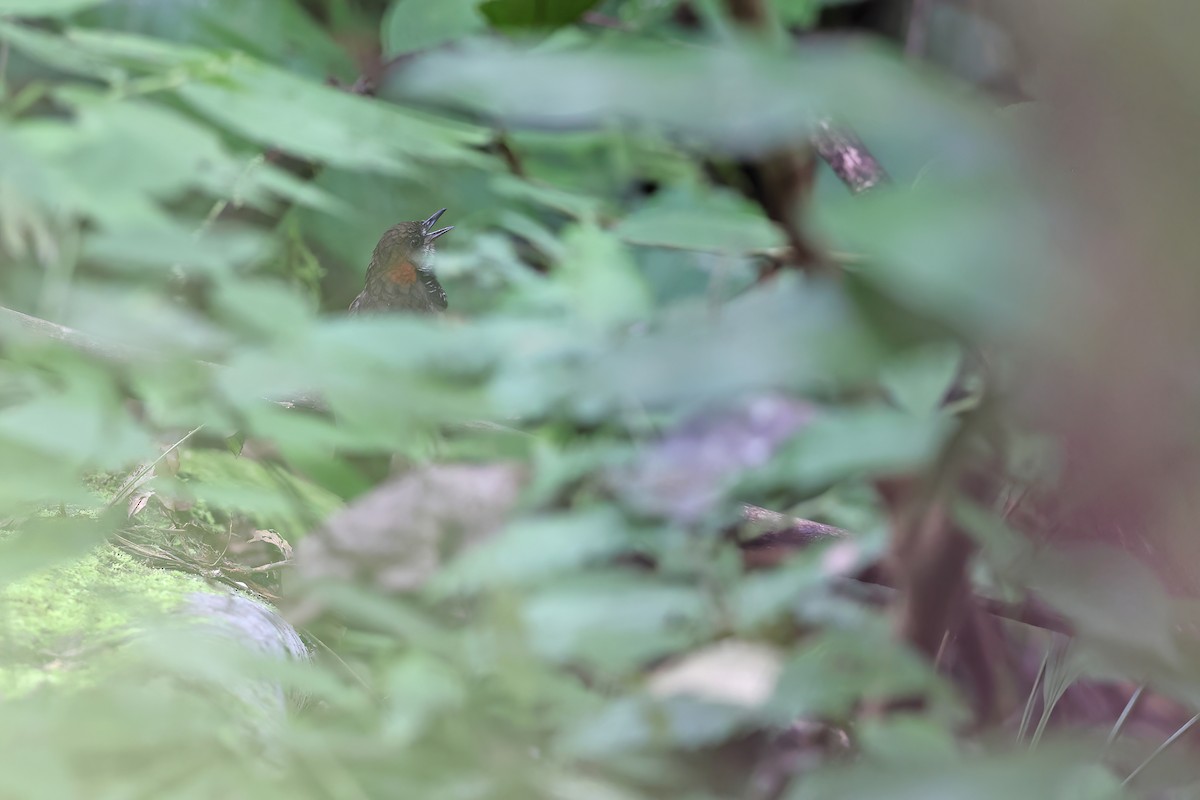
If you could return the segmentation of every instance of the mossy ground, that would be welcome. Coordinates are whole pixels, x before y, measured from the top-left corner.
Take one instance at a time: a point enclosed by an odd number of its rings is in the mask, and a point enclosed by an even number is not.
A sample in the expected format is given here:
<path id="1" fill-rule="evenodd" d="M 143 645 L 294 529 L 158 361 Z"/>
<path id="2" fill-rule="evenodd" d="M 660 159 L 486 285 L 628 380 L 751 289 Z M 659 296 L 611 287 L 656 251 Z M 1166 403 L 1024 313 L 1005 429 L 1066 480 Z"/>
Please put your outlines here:
<path id="1" fill-rule="evenodd" d="M 111 649 L 144 618 L 176 609 L 190 593 L 217 590 L 200 577 L 186 573 L 152 568 L 107 543 L 77 561 L 33 574 L 0 589 L 0 638 L 3 642 L 3 663 L 0 667 L 0 698 L 20 695 L 44 685 L 85 685 L 93 675 L 101 654 Z"/>
<path id="2" fill-rule="evenodd" d="M 120 643 L 137 630 L 140 622 L 177 609 L 194 592 L 228 593 L 229 588 L 183 570 L 157 568 L 113 545 L 105 543 L 78 559 L 25 576 L 0 588 L 0 698 L 19 696 L 46 686 L 81 687 L 93 684 L 104 668 L 107 654 L 117 652 Z M 336 497 L 294 478 L 272 474 L 261 464 L 224 451 L 183 452 L 176 485 L 198 501 L 187 511 L 191 533 L 186 533 L 160 509 L 150 506 L 137 516 L 140 541 L 157 539 L 160 545 L 183 550 L 202 539 L 205 528 L 223 536 L 235 514 L 247 518 L 257 527 L 276 529 L 294 537 L 302 534 L 311 524 L 305 517 L 321 518 L 341 503 Z M 95 508 L 47 509 L 45 515 L 91 516 L 115 495 L 127 476 L 116 474 L 91 475 L 86 482 L 98 502 Z M 280 494 L 303 499 L 292 504 L 278 500 Z M 292 482 L 281 492 L 280 479 Z"/>

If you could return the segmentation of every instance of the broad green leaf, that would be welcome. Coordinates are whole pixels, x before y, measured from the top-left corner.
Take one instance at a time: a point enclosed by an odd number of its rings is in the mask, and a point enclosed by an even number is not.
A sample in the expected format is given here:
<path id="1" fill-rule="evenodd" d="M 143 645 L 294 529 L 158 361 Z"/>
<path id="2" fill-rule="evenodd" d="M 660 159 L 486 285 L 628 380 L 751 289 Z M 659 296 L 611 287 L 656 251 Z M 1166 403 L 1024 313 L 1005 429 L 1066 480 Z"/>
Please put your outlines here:
<path id="1" fill-rule="evenodd" d="M 630 549 L 632 542 L 625 522 L 614 507 L 604 506 L 588 511 L 523 519 L 511 524 L 503 531 L 487 541 L 467 551 L 435 578 L 434 587 L 440 591 L 473 590 L 494 586 L 523 583 L 567 572 Z"/>
<path id="2" fill-rule="evenodd" d="M 641 751 L 651 748 L 677 748 L 685 751 L 719 743 L 741 730 L 752 715 L 742 708 L 685 697 L 658 700 L 634 697 L 625 697 L 611 703 L 606 709 L 588 719 L 569 735 L 563 746 L 567 754 L 588 758 L 600 758 Z"/>
<path id="3" fill-rule="evenodd" d="M 555 2 L 542 2 L 542 0 L 484 0 L 479 8 L 492 24 L 500 28 L 508 27 L 549 28 L 568 24 L 576 20 L 586 11 L 599 4 L 599 0 L 555 0 Z"/>
<path id="4" fill-rule="evenodd" d="M 106 59 L 69 46 L 62 37 L 35 28 L 14 24 L 0 18 L 0 39 L 30 58 L 59 70 L 91 79 L 97 79 L 110 83 L 120 83 L 124 78 L 127 72 Z"/>
<path id="5" fill-rule="evenodd" d="M 562 261 L 553 277 L 567 291 L 571 308 L 581 319 L 603 325 L 615 325 L 644 318 L 650 309 L 650 298 L 648 290 L 625 247 L 613 236 L 593 226 L 578 226 L 566 230 L 562 237 L 566 249 Z"/>
<path id="6" fill-rule="evenodd" d="M 806 48 L 787 54 L 736 43 L 723 47 L 701 48 L 672 43 L 639 43 L 564 50 L 519 50 L 478 43 L 449 54 L 429 54 L 406 70 L 396 83 L 398 90 L 445 102 L 447 98 L 518 125 L 550 129 L 596 129 L 633 122 L 735 154 L 759 153 L 794 144 L 819 121 L 831 117 L 854 127 L 868 142 L 876 138 L 963 147 L 966 140 L 977 152 L 994 153 L 1001 143 L 982 106 L 943 91 L 881 50 L 858 46 Z"/>
<path id="7" fill-rule="evenodd" d="M 215 235 L 197 237 L 193 232 L 167 226 L 140 229 L 132 227 L 120 230 L 99 232 L 84 239 L 83 253 L 86 258 L 123 273 L 157 273 L 160 280 L 168 278 L 171 270 L 180 269 L 189 272 L 221 273 L 259 260 L 264 256 L 266 243 L 260 232 L 244 228 L 218 228 Z"/>
<path id="8" fill-rule="evenodd" d="M 88 7 L 102 4 L 107 0 L 0 0 L 0 15 L 39 17 L 64 16 Z"/>
<path id="9" fill-rule="evenodd" d="M 818 229 L 831 240 L 835 248 L 867 255 L 867 261 L 853 269 L 907 307 L 981 335 L 1037 336 L 1046 330 L 1042 325 L 1055 319 L 1055 310 L 1062 307 L 1062 287 L 1057 284 L 1047 238 L 1046 220 L 1037 199 L 1028 195 L 1007 176 L 992 174 L 969 180 L 926 181 L 913 188 L 886 188 L 846 201 L 825 205 L 817 215 Z"/>
<path id="10" fill-rule="evenodd" d="M 541 589 L 524 604 L 522 615 L 534 648 L 541 656 L 554 662 L 588 663 L 603 671 L 627 672 L 648 660 L 665 655 L 704 638 L 712 626 L 704 597 L 698 587 L 611 572 L 597 572 L 568 578 Z"/>
<path id="11" fill-rule="evenodd" d="M 312 16 L 292 0 L 147 0 L 108 0 L 76 18 L 79 23 L 106 30 L 88 31 L 91 36 L 118 36 L 113 29 L 140 35 L 143 42 L 162 46 L 166 40 L 222 50 L 236 49 L 319 80 L 333 75 L 348 80 L 353 78 L 353 65 L 347 54 Z"/>
<path id="12" fill-rule="evenodd" d="M 869 373 L 880 354 L 878 344 L 832 287 L 815 282 L 806 285 L 787 279 L 761 286 L 718 309 L 698 301 L 676 304 L 649 332 L 632 334 L 609 346 L 600 346 L 586 363 L 572 367 L 554 392 L 585 418 L 641 404 L 654 409 L 677 403 L 687 407 L 756 391 L 776 389 L 809 390 L 837 385 Z M 505 368 L 520 369 L 505 380 L 529 377 L 532 370 L 550 365 L 513 361 Z"/>
<path id="13" fill-rule="evenodd" d="M 217 133 L 180 112 L 143 101 L 112 102 L 87 91 L 59 91 L 57 99 L 75 109 L 74 122 L 38 120 L 12 127 L 11 134 L 18 144 L 52 169 L 52 186 L 62 210 L 97 220 L 107 227 L 144 230 L 172 228 L 165 211 L 156 201 L 172 200 L 188 190 L 199 190 L 252 206 L 265 206 L 276 191 L 285 196 L 335 208 L 324 195 L 309 188 L 298 189 L 292 180 L 280 177 L 277 169 L 263 165 L 249 165 L 228 152 Z"/>
<path id="14" fill-rule="evenodd" d="M 801 431 L 761 473 L 747 480 L 750 486 L 771 485 L 800 486 L 812 489 L 845 479 L 907 473 L 918 470 L 935 458 L 954 428 L 954 420 L 944 417 L 916 417 L 889 408 L 870 407 L 827 412 Z"/>
<path id="15" fill-rule="evenodd" d="M 411 172 L 414 161 L 453 162 L 479 162 L 484 158 L 467 149 L 487 140 L 484 130 L 344 92 L 309 81 L 245 57 L 234 57 L 220 76 L 186 83 L 176 90 L 180 98 L 196 111 L 233 132 L 266 147 L 278 147 L 292 154 L 347 169 L 403 174 Z"/>
<path id="16" fill-rule="evenodd" d="M 60 256 L 60 237 L 56 231 L 57 223 L 63 215 L 53 180 L 54 164 L 40 159 L 20 142 L 20 136 L 0 127 L 0 249 L 15 257 L 22 257 L 29 251 L 43 263 L 56 262 Z"/>
<path id="17" fill-rule="evenodd" d="M 799 717 L 842 719 L 863 700 L 921 696 L 929 698 L 934 706 L 945 705 L 950 699 L 949 689 L 919 656 L 892 640 L 883 625 L 872 625 L 844 631 L 826 631 L 806 638 L 797 653 L 786 663 L 769 706 L 774 717 L 782 724 Z"/>
<path id="18" fill-rule="evenodd" d="M 962 350 L 953 344 L 934 344 L 903 354 L 885 366 L 882 381 L 893 402 L 901 409 L 916 416 L 928 415 L 937 412 L 958 374 L 962 360 Z"/>
<path id="19" fill-rule="evenodd" d="M 479 0 L 393 0 L 384 18 L 382 25 L 383 48 L 385 56 L 390 57 L 425 50 L 485 30 L 488 22 L 478 12 Z"/>
<path id="20" fill-rule="evenodd" d="M 154 72 L 162 68 L 176 68 L 184 71 L 175 75 L 176 79 L 216 68 L 226 59 L 225 55 L 215 53 L 204 49 L 127 32 L 81 28 L 71 28 L 66 31 L 64 44 L 72 49 L 104 60 L 117 66 Z"/>
<path id="21" fill-rule="evenodd" d="M 984 800 L 1006 800 L 1016 796 L 1032 798 L 1071 798 L 1075 800 L 1105 800 L 1125 796 L 1117 778 L 1108 768 L 1097 762 L 1077 744 L 1061 743 L 1040 746 L 1036 750 L 986 755 L 957 754 L 955 758 L 887 764 L 859 763 L 855 768 L 831 767 L 817 771 L 794 785 L 786 800 L 855 800 L 868 797 L 885 797 L 896 800 L 951 800 L 968 797 Z"/>
<path id="22" fill-rule="evenodd" d="M 614 230 L 619 237 L 632 244 L 714 252 L 730 255 L 781 247 L 785 244 L 783 233 L 760 212 L 723 194 L 704 194 L 694 193 L 689 196 L 657 196 L 650 202 L 622 220 Z"/>

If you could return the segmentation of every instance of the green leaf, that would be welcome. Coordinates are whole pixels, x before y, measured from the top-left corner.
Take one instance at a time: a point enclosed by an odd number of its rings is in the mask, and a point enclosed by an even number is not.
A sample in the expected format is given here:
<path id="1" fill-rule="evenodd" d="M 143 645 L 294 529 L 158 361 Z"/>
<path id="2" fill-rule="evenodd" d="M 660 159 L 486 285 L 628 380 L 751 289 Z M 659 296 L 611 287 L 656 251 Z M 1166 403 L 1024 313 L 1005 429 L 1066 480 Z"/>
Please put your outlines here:
<path id="1" fill-rule="evenodd" d="M 1063 742 L 1039 747 L 1035 750 L 984 755 L 960 753 L 949 759 L 921 760 L 882 764 L 860 763 L 853 768 L 835 766 L 815 771 L 794 785 L 786 800 L 854 800 L 871 797 L 886 797 L 890 800 L 949 800 L 967 797 L 980 800 L 1008 800 L 1013 797 L 1046 798 L 1071 798 L 1075 800 L 1108 800 L 1124 796 L 1118 778 L 1106 767 L 1079 746 Z"/>
<path id="2" fill-rule="evenodd" d="M 899 408 L 917 416 L 929 415 L 937 412 L 958 374 L 962 361 L 962 349 L 953 344 L 932 344 L 912 352 L 904 353 L 885 367 L 882 377 L 883 386 Z"/>
<path id="3" fill-rule="evenodd" d="M 266 242 L 261 232 L 242 227 L 218 228 L 216 235 L 198 238 L 192 232 L 165 226 L 152 228 L 129 227 L 125 229 L 99 232 L 84 239 L 83 255 L 90 261 L 105 265 L 120 273 L 156 273 L 160 280 L 166 278 L 168 269 L 178 268 L 190 273 L 220 273 L 261 259 L 265 253 Z"/>
<path id="4" fill-rule="evenodd" d="M 468 590 L 525 582 L 563 573 L 629 549 L 632 542 L 624 521 L 615 507 L 603 506 L 588 511 L 521 519 L 487 541 L 465 552 L 435 579 L 434 586 L 438 592 Z"/>
<path id="5" fill-rule="evenodd" d="M 848 478 L 907 473 L 921 468 L 934 458 L 954 428 L 954 420 L 947 417 L 916 417 L 890 408 L 868 407 L 866 408 L 826 412 L 801 431 L 780 453 L 769 466 L 746 480 L 749 486 L 800 486 L 813 489 Z"/>
<path id="6" fill-rule="evenodd" d="M 599 0 L 484 0 L 480 8 L 491 23 L 497 27 L 551 28 L 568 24 L 575 21 L 588 10 L 599 4 Z"/>
<path id="7" fill-rule="evenodd" d="M 245 442 L 245 434 L 239 431 L 225 439 L 226 446 L 233 455 L 240 456 L 243 450 Z"/>
<path id="8" fill-rule="evenodd" d="M 609 326 L 641 319 L 650 311 L 650 293 L 626 249 L 614 236 L 591 225 L 569 227 L 562 236 L 566 251 L 554 279 L 569 292 L 569 302 L 576 314 L 583 320 Z"/>
<path id="9" fill-rule="evenodd" d="M 76 18 L 78 22 L 98 29 L 88 34 L 113 37 L 115 30 L 140 35 L 147 42 L 178 42 L 222 50 L 236 49 L 319 80 L 333 75 L 345 78 L 352 78 L 354 66 L 346 51 L 334 41 L 329 32 L 292 0 L 149 0 L 109 0 Z"/>
<path id="10" fill-rule="evenodd" d="M 757 287 L 716 311 L 705 301 L 678 303 L 649 332 L 631 335 L 612 345 L 597 344 L 598 349 L 583 365 L 572 365 L 571 374 L 556 376 L 556 382 L 567 381 L 554 390 L 582 416 L 590 417 L 640 405 L 658 409 L 671 404 L 700 405 L 748 392 L 781 389 L 804 391 L 832 387 L 873 372 L 880 347 L 834 288 L 814 281 L 805 285 L 789 278 Z M 545 369 L 545 359 L 535 363 L 513 360 L 504 366 L 520 370 L 506 379 L 534 379 L 530 369 Z M 579 361 L 579 354 L 563 353 L 564 359 Z"/>
<path id="11" fill-rule="evenodd" d="M 949 689 L 920 657 L 892 640 L 881 623 L 845 631 L 825 631 L 805 639 L 801 649 L 785 666 L 769 704 L 776 719 L 782 724 L 800 717 L 844 718 L 864 698 L 925 696 L 935 701 L 948 702 L 951 697 Z"/>
<path id="12" fill-rule="evenodd" d="M 34 60 L 63 71 L 90 79 L 97 79 L 112 83 L 119 83 L 124 77 L 125 71 L 108 60 L 69 46 L 62 37 L 40 30 L 10 23 L 0 17 L 0 37 L 15 50 Z"/>
<path id="13" fill-rule="evenodd" d="M 647 660 L 670 653 L 703 639 L 714 623 L 709 619 L 707 604 L 699 587 L 613 572 L 595 573 L 571 577 L 541 589 L 524 604 L 523 617 L 533 647 L 541 656 L 554 662 L 577 662 L 590 664 L 599 669 L 621 672 L 634 669 Z"/>
<path id="14" fill-rule="evenodd" d="M 659 700 L 646 698 L 624 697 L 613 702 L 601 712 L 589 718 L 568 736 L 564 746 L 567 753 L 584 758 L 599 758 L 638 751 L 653 747 L 692 750 L 719 743 L 736 733 L 752 715 L 743 708 L 715 703 L 689 697 L 676 697 Z"/>
<path id="15" fill-rule="evenodd" d="M 0 0 L 0 15 L 39 17 L 64 16 L 71 14 L 85 8 L 102 4 L 107 0 Z"/>
<path id="16" fill-rule="evenodd" d="M 774 224 L 744 201 L 738 201 L 725 194 L 709 193 L 693 193 L 689 195 L 666 194 L 657 196 L 644 206 L 622 220 L 614 230 L 619 237 L 632 244 L 736 254 L 782 247 L 785 243 L 784 236 Z"/>
<path id="17" fill-rule="evenodd" d="M 820 0 L 777 0 L 774 4 L 775 12 L 778 16 L 781 23 L 785 25 L 799 25 L 805 27 L 811 27 L 817 22 L 821 8 L 825 4 Z"/>
<path id="18" fill-rule="evenodd" d="M 1009 175 L 985 174 L 972 179 L 942 180 L 930 179 L 913 188 L 883 188 L 848 201 L 825 204 L 817 213 L 817 227 L 837 248 L 866 255 L 866 261 L 853 269 L 904 305 L 970 332 L 1026 337 L 1045 332 L 1037 323 L 1055 319 L 1055 309 L 1063 307 L 1063 287 L 1056 285 L 1047 236 L 1047 216 L 1039 201 L 1016 186 Z"/>
<path id="19" fill-rule="evenodd" d="M 176 92 L 192 108 L 231 131 L 265 147 L 277 147 L 295 155 L 347 169 L 402 174 L 411 172 L 416 161 L 481 163 L 485 158 L 467 149 L 484 143 L 488 135 L 482 129 L 394 106 L 321 85 L 244 57 L 233 57 L 219 77 L 188 82 Z"/>
<path id="20" fill-rule="evenodd" d="M 429 49 L 448 42 L 483 31 L 487 26 L 487 22 L 477 9 L 481 0 L 394 0 L 383 18 L 382 31 L 384 55 L 390 57 Z"/>
<path id="21" fill-rule="evenodd" d="M 702 48 L 684 44 L 625 40 L 623 44 L 554 50 L 548 48 L 523 50 L 478 42 L 450 53 L 431 53 L 406 69 L 395 85 L 400 91 L 444 103 L 450 100 L 522 127 L 562 130 L 596 129 L 633 123 L 657 133 L 666 132 L 710 148 L 737 155 L 761 153 L 792 145 L 819 121 L 830 117 L 845 121 L 870 144 L 877 138 L 963 147 L 966 139 L 977 152 L 994 153 L 1001 143 L 983 107 L 943 91 L 883 50 L 857 46 L 808 47 L 787 53 L 741 44 Z"/>

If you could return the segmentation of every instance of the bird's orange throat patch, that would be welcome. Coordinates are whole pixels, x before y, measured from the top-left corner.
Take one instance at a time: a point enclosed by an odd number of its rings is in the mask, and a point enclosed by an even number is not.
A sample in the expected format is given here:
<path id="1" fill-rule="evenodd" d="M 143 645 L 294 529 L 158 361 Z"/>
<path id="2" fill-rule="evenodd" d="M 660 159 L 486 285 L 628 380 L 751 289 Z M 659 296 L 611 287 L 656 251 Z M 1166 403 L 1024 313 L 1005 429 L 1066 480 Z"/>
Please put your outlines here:
<path id="1" fill-rule="evenodd" d="M 399 285 L 408 285 L 414 283 L 417 279 L 417 273 L 415 265 L 406 260 L 389 266 L 385 274 L 385 278 L 390 282 Z"/>

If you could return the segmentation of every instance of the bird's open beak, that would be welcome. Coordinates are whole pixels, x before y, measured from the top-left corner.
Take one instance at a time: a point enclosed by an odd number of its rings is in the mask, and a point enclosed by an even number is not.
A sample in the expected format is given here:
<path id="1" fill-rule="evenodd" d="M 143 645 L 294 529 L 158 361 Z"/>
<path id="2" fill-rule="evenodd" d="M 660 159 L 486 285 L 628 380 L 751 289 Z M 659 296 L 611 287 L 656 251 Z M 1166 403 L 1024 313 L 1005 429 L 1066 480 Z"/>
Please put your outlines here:
<path id="1" fill-rule="evenodd" d="M 453 229 L 453 226 L 447 227 L 432 231 L 430 230 L 440 217 L 445 213 L 446 209 L 443 208 L 432 215 L 422 223 L 422 229 L 427 240 L 431 241 L 443 235 Z"/>
<path id="2" fill-rule="evenodd" d="M 447 209 L 444 208 L 439 210 L 422 222 L 422 230 L 427 233 L 430 231 Z"/>

